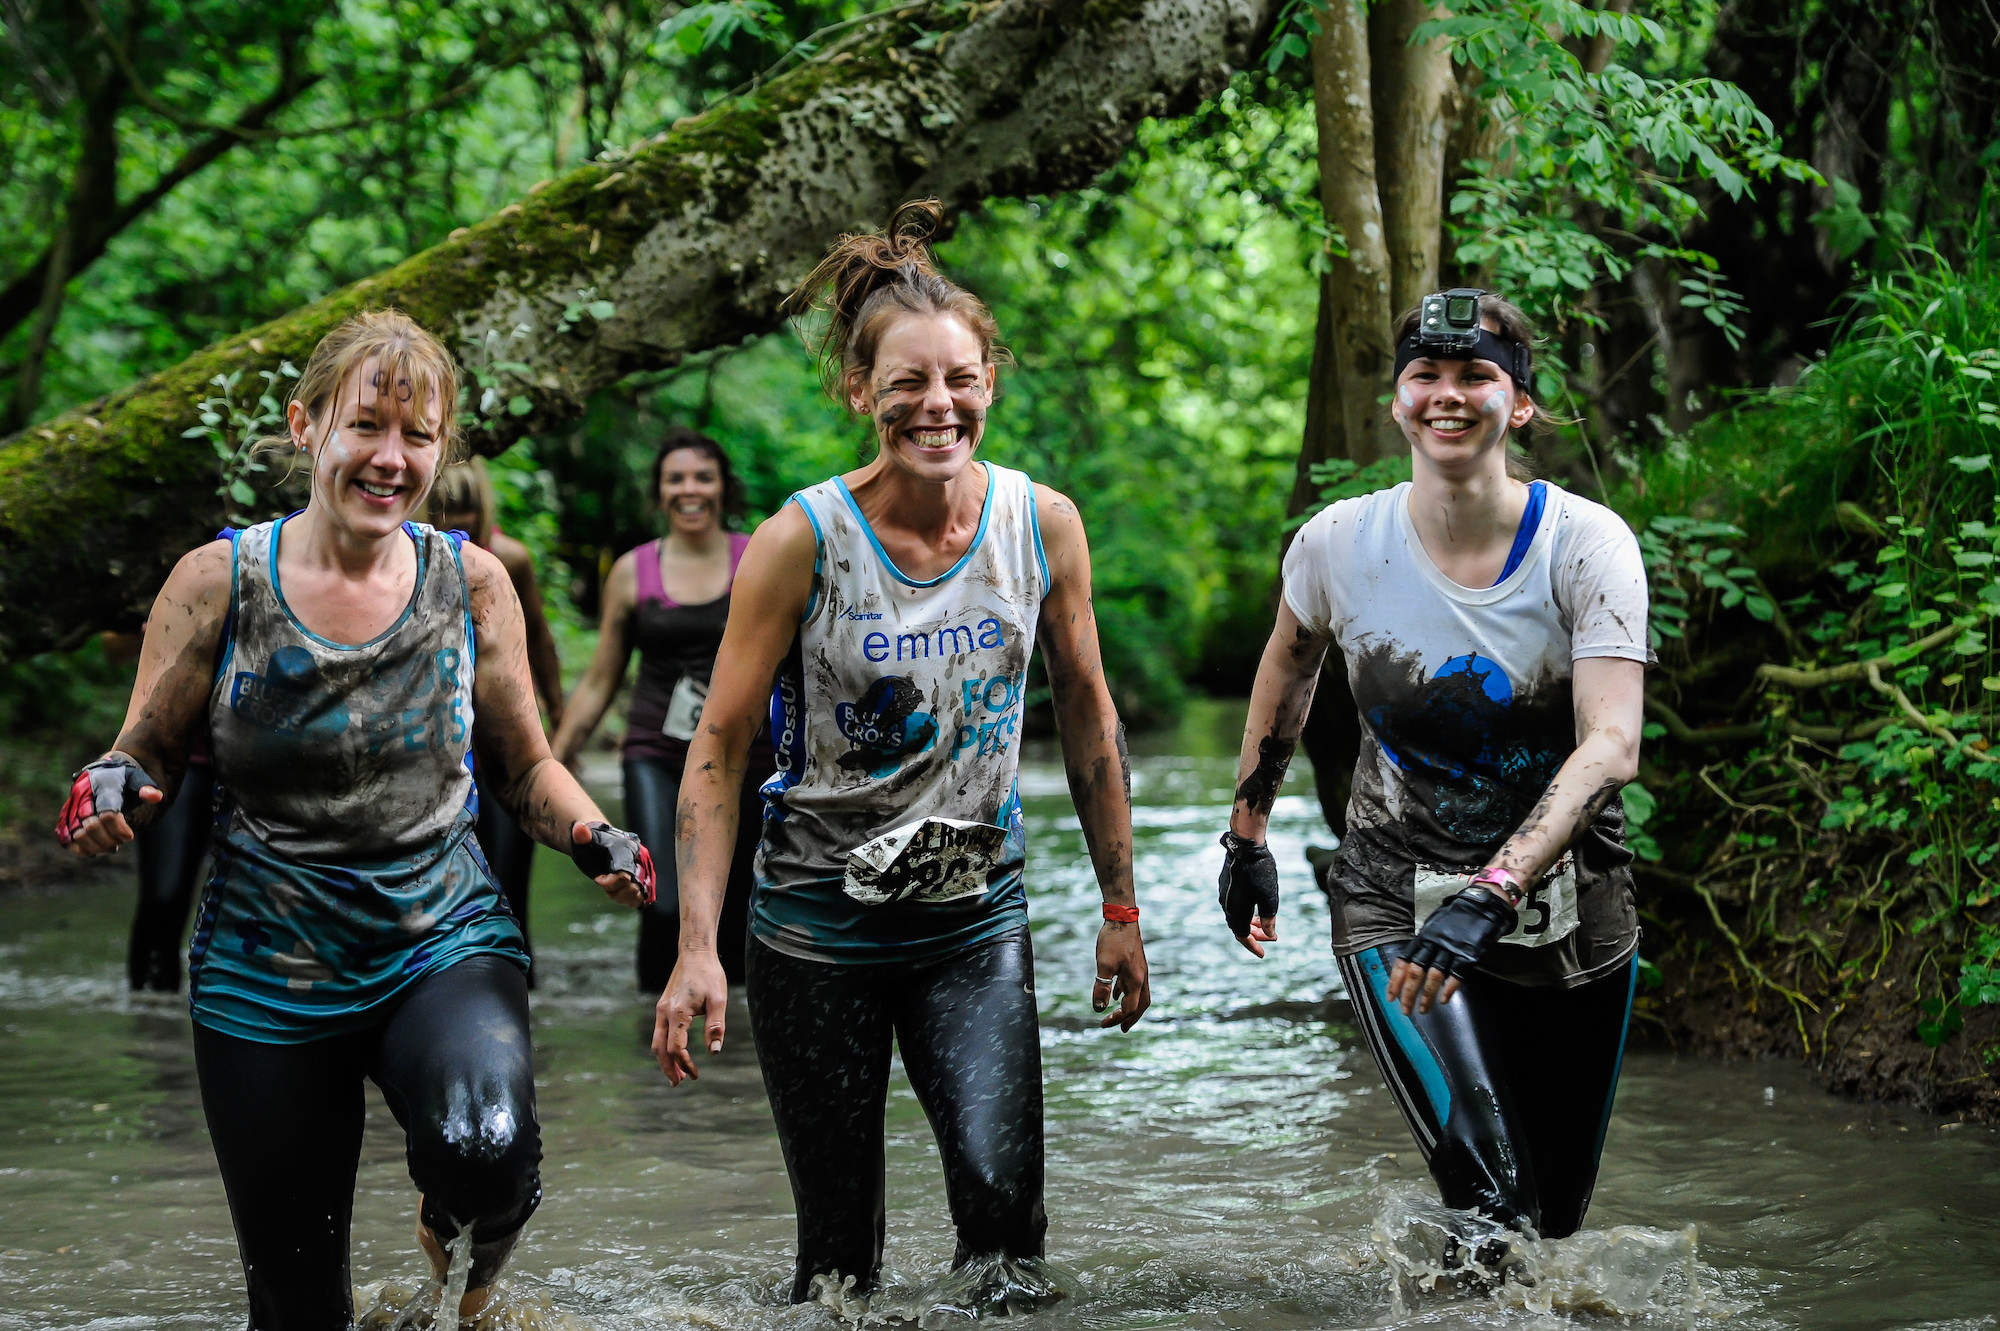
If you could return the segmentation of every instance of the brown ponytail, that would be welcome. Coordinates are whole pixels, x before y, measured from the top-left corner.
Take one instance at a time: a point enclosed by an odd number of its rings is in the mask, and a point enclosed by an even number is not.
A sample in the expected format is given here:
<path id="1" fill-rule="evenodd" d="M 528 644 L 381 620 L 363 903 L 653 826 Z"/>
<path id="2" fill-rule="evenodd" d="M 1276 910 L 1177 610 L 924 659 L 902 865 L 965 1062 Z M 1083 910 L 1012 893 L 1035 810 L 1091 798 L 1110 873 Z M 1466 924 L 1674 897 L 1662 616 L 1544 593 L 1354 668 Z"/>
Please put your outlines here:
<path id="1" fill-rule="evenodd" d="M 890 323 L 904 314 L 957 316 L 980 343 L 984 362 L 1011 363 L 1012 357 L 997 341 L 997 324 L 985 302 L 939 273 L 930 243 L 945 221 L 942 205 L 935 199 L 907 201 L 896 209 L 885 232 L 843 234 L 785 304 L 787 312 L 798 315 L 815 308 L 825 312 L 825 325 L 808 341 L 820 366 L 823 389 L 838 402 L 847 402 L 849 383 L 872 373 L 880 340 Z"/>

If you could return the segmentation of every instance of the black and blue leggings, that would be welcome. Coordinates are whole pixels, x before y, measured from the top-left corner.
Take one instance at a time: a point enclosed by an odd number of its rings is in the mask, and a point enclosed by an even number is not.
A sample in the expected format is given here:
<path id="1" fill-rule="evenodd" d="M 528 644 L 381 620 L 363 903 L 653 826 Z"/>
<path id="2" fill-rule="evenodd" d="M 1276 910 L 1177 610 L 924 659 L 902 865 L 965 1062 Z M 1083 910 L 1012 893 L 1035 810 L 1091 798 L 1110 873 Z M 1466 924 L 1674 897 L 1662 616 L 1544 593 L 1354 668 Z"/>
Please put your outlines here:
<path id="1" fill-rule="evenodd" d="M 540 1139 L 536 1116 L 525 979 L 516 965 L 502 957 L 476 955 L 416 982 L 396 998 L 378 1026 L 305 1043 L 265 1044 L 195 1026 L 194 1049 L 203 1105 L 234 1222 L 247 1281 L 252 1331 L 345 1331 L 353 1325 L 348 1236 L 364 1120 L 364 1079 L 374 1079 L 405 1134 L 408 1171 L 424 1197 L 422 1220 L 444 1241 L 471 1227 L 471 1285 L 488 1284 L 540 1200 Z"/>
<path id="2" fill-rule="evenodd" d="M 1405 944 L 1390 944 L 1338 959 L 1360 1026 L 1448 1207 L 1480 1212 L 1512 1228 L 1550 1238 L 1566 1237 L 1581 1227 L 1594 1187 L 1623 1055 L 1636 975 L 1636 952 L 1608 973 L 1571 989 L 1521 986 L 1477 971 L 1462 977 L 1459 994 L 1425 1014 L 1408 1016 L 1386 995 L 1389 975 Z"/>
<path id="3" fill-rule="evenodd" d="M 854 1277 L 856 1292 L 870 1292 L 878 1282 L 886 1230 L 884 1120 L 893 1042 L 937 1139 L 957 1241 L 954 1265 L 992 1253 L 1017 1258 L 1042 1256 L 1045 1233 L 1043 1097 L 1032 953 L 1026 926 L 934 963 L 837 964 L 793 958 L 752 936 L 747 943 L 746 984 L 754 1038 L 796 1204 L 799 1245 L 791 1302 L 805 1302 L 816 1275 Z"/>

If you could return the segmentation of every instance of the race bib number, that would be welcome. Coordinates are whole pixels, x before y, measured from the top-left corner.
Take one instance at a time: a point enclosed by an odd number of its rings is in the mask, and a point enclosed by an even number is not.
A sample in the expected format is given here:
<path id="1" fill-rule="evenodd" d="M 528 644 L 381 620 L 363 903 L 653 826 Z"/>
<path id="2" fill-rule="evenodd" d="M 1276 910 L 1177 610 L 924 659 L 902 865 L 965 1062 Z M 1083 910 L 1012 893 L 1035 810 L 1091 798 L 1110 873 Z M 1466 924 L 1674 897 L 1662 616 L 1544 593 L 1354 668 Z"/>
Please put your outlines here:
<path id="1" fill-rule="evenodd" d="M 690 741 L 695 737 L 709 688 L 709 683 L 683 674 L 677 682 L 671 695 L 661 730 L 667 737 L 682 741 Z"/>
<path id="2" fill-rule="evenodd" d="M 1006 829 L 997 825 L 946 818 L 929 818 L 888 831 L 855 850 L 849 855 L 843 890 L 852 898 L 870 906 L 905 901 L 941 903 L 985 892 L 1006 837 Z"/>
<path id="3" fill-rule="evenodd" d="M 1547 946 L 1566 938 L 1579 927 L 1573 858 L 1566 853 L 1555 868 L 1532 888 L 1517 910 L 1518 922 L 1514 930 L 1501 938 L 1502 943 L 1531 947 Z M 1414 872 L 1415 922 L 1418 929 L 1449 897 L 1468 886 L 1472 875 L 1445 873 L 1419 867 Z"/>

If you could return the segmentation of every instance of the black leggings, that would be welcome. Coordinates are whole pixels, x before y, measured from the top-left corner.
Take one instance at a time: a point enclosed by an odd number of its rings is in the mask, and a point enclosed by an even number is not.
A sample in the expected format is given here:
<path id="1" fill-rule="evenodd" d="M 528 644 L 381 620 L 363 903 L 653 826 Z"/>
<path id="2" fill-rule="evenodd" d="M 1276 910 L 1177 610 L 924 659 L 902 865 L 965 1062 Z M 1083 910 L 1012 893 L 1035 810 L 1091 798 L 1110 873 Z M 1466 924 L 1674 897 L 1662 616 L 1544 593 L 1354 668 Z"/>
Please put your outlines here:
<path id="1" fill-rule="evenodd" d="M 1620 1068 L 1636 973 L 1636 953 L 1608 974 L 1571 989 L 1520 986 L 1474 971 L 1450 1003 L 1435 1005 L 1428 1014 L 1407 1016 L 1387 996 L 1387 978 L 1405 944 L 1391 944 L 1338 959 L 1359 1023 L 1448 1207 L 1479 1211 L 1504 1224 L 1548 1238 L 1566 1237 L 1581 1227 L 1592 1194 Z"/>
<path id="2" fill-rule="evenodd" d="M 656 758 L 627 758 L 623 763 L 626 828 L 638 834 L 652 855 L 659 890 L 654 905 L 641 911 L 637 964 L 638 988 L 651 994 L 665 989 L 678 958 L 680 901 L 675 853 L 675 826 L 682 771 L 681 763 Z M 740 804 L 737 837 L 717 932 L 717 949 L 727 978 L 734 984 L 744 981 L 743 960 L 754 856 L 762 828 L 763 804 L 754 772 L 746 777 Z"/>
<path id="3" fill-rule="evenodd" d="M 128 979 L 131 990 L 178 991 L 184 939 L 200 868 L 207 852 L 213 823 L 213 777 L 210 763 L 189 763 L 174 801 L 158 811 L 153 820 L 136 831 L 139 889 L 128 949 Z"/>
<path id="4" fill-rule="evenodd" d="M 524 949 L 529 951 L 531 959 L 528 983 L 533 988 L 532 949 L 529 945 L 529 889 L 535 843 L 481 781 L 478 790 L 478 814 L 475 835 L 495 882 L 522 934 Z"/>
<path id="5" fill-rule="evenodd" d="M 942 961 L 922 964 L 833 964 L 792 958 L 753 938 L 746 959 L 749 1010 L 759 1059 L 795 1199 L 800 1246 L 790 1300 L 803 1303 L 816 1275 L 854 1276 L 858 1293 L 875 1288 L 885 1241 L 884 1122 L 892 1038 L 939 1145 L 957 1240 L 956 1266 L 976 1256 L 1040 1257 L 1045 1236 L 1043 1098 L 1031 945 L 1026 926 Z"/>
<path id="6" fill-rule="evenodd" d="M 304 1044 L 264 1044 L 194 1027 L 195 1057 L 205 1113 L 224 1182 L 247 1279 L 252 1331 L 346 1331 L 353 1319 L 349 1266 L 349 1229 L 364 1115 L 363 1078 L 374 1079 L 405 1135 L 408 1171 L 423 1194 L 422 1220 L 443 1240 L 472 1227 L 472 1286 L 488 1284 L 539 1201 L 540 1138 L 535 1109 L 526 988 L 520 969 L 501 957 L 475 956 L 417 982 L 402 994 L 379 1026 Z"/>

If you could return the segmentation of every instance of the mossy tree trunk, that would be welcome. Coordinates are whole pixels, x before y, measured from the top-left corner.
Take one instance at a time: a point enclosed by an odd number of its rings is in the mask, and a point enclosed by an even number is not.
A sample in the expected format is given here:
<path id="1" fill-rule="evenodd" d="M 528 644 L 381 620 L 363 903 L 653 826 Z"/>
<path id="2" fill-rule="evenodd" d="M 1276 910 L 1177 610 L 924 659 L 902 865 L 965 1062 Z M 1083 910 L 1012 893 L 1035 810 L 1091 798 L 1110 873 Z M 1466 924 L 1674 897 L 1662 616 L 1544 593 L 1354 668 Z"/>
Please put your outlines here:
<path id="1" fill-rule="evenodd" d="M 1083 185 L 1124 151 L 1140 119 L 1187 109 L 1261 54 L 1281 0 L 1004 0 L 960 6 L 921 1 L 897 7 L 751 95 L 679 124 L 622 159 L 583 167 L 398 266 L 214 346 L 129 388 L 0 441 L 0 655 L 11 657 L 77 643 L 94 630 L 136 623 L 177 556 L 211 535 L 223 517 L 215 459 L 206 439 L 185 437 L 214 376 L 301 364 L 322 335 L 356 310 L 395 305 L 446 339 L 467 367 L 474 445 L 486 454 L 575 417 L 591 392 L 627 374 L 773 329 L 782 299 L 840 230 L 880 224 L 901 199 L 932 194 L 963 208 L 991 195 L 1050 192 Z"/>

